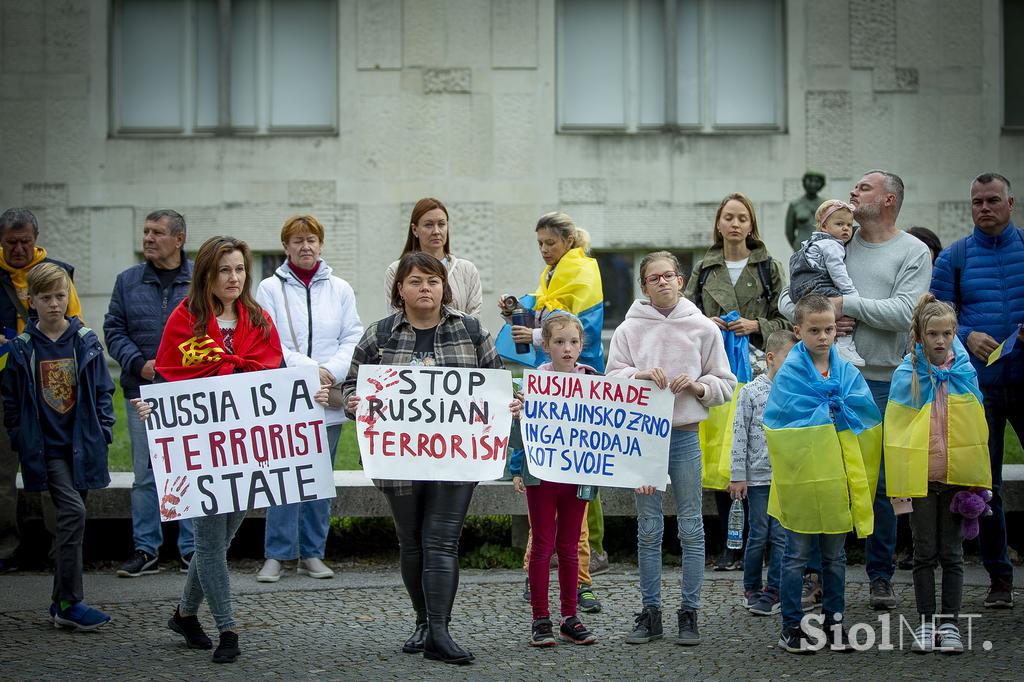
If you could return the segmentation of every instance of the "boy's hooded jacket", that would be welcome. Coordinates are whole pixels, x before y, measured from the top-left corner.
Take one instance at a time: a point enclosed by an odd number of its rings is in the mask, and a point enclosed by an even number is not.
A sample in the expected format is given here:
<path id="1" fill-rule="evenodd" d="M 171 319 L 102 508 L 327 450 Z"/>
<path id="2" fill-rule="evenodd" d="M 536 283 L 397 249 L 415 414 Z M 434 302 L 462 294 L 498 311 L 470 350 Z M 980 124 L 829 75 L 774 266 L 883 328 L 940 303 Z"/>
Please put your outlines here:
<path id="1" fill-rule="evenodd" d="M 829 379 L 825 379 L 817 370 L 805 345 L 801 341 L 791 351 L 775 377 L 764 415 L 764 423 L 772 469 L 772 478 L 768 511 L 785 529 L 804 534 L 838 534 L 856 530 L 858 537 L 865 537 L 873 532 L 873 502 L 877 485 L 881 455 L 882 429 L 880 414 L 864 378 L 853 365 L 839 357 L 833 345 L 830 351 Z"/>
<path id="2" fill-rule="evenodd" d="M 631 378 L 640 371 L 656 367 L 661 367 L 670 381 L 681 374 L 686 374 L 705 387 L 704 396 L 699 399 L 685 391 L 675 396 L 672 427 L 692 426 L 708 418 L 708 408 L 729 402 L 738 383 L 731 371 L 719 328 L 699 311 L 695 305 L 685 298 L 680 298 L 678 303 L 667 317 L 645 300 L 636 300 L 629 309 L 622 324 L 616 329 L 611 341 L 606 372 L 608 376 Z"/>
<path id="3" fill-rule="evenodd" d="M 976 371 L 964 346 L 957 337 L 954 341 L 954 358 L 952 367 L 946 370 L 932 366 L 929 377 L 929 362 L 920 344 L 916 346 L 917 364 L 913 364 L 912 357 L 909 353 L 893 375 L 884 423 L 886 492 L 891 497 L 925 497 L 928 493 L 929 438 L 932 420 L 931 415 L 937 384 L 948 381 L 946 482 L 950 484 L 991 489 L 992 477 L 988 446 L 989 433 Z M 914 400 L 911 381 L 916 370 L 918 376 L 919 396 Z"/>
<path id="4" fill-rule="evenodd" d="M 110 481 L 108 470 L 108 446 L 112 439 L 112 428 L 115 420 L 112 399 L 114 386 L 109 374 L 101 345 L 95 333 L 83 325 L 77 317 L 71 317 L 69 331 L 73 332 L 78 385 L 72 446 L 72 465 L 74 485 L 77 490 L 106 488 Z M 37 378 L 36 359 L 33 345 L 44 338 L 33 320 L 12 343 L 8 364 L 2 375 L 4 424 L 9 433 L 13 449 L 19 452 L 25 491 L 40 491 L 48 488 L 43 434 L 40 425 L 36 386 Z"/>

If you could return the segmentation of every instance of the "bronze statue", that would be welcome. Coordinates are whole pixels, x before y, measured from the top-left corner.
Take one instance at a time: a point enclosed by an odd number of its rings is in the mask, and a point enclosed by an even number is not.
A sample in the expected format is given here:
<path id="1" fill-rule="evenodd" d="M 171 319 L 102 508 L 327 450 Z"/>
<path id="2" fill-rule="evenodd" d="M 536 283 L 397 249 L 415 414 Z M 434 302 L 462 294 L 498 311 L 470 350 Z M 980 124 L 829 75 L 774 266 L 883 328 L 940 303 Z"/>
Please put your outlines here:
<path id="1" fill-rule="evenodd" d="M 825 176 L 821 173 L 809 170 L 803 175 L 802 184 L 806 194 L 790 203 L 786 216 L 785 231 L 786 237 L 795 252 L 799 249 L 803 241 L 807 240 L 815 229 L 815 213 L 821 201 L 817 195 L 827 182 Z"/>

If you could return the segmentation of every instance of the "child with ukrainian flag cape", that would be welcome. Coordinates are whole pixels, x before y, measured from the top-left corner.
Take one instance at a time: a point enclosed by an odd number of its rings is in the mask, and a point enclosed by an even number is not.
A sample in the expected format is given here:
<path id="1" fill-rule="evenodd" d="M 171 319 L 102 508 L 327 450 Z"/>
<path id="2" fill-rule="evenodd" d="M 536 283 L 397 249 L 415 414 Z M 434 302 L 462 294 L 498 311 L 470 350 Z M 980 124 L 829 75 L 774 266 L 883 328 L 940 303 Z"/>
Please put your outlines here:
<path id="1" fill-rule="evenodd" d="M 848 638 L 840 622 L 845 606 L 845 536 L 851 531 L 864 538 L 873 531 L 873 504 L 881 457 L 881 417 L 864 378 L 853 365 L 839 357 L 833 345 L 836 333 L 834 309 L 826 297 L 812 293 L 796 304 L 794 332 L 800 339 L 775 377 L 763 418 L 772 470 L 768 511 L 787 531 L 781 586 L 783 630 L 778 646 L 792 653 L 811 653 L 814 649 L 801 625 L 801 598 L 804 570 L 815 548 L 821 547 L 823 591 L 822 614 L 829 643 L 833 649 L 849 650 Z"/>
<path id="2" fill-rule="evenodd" d="M 911 333 L 912 349 L 893 375 L 884 424 L 886 491 L 893 498 L 913 498 L 910 522 L 914 545 L 914 589 L 920 621 L 911 650 L 922 653 L 937 650 L 952 654 L 964 651 L 956 621 L 962 603 L 963 563 L 961 519 L 950 510 L 955 495 L 966 487 L 990 489 L 993 481 L 987 442 L 989 434 L 976 373 L 966 349 L 956 336 L 957 318 L 953 308 L 928 293 L 922 295 L 913 313 Z M 942 564 L 941 609 L 936 610 L 934 568 Z"/>

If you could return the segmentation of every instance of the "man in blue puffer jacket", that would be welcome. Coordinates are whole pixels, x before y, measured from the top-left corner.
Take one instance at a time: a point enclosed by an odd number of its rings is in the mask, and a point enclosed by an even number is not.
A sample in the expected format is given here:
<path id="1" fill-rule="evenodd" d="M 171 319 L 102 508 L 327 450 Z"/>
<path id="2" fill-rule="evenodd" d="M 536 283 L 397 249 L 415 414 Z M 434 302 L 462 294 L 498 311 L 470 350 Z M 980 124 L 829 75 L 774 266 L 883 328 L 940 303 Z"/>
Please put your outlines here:
<path id="1" fill-rule="evenodd" d="M 121 366 L 120 378 L 128 413 L 134 416 L 135 410 L 128 401 L 140 397 L 140 386 L 153 382 L 155 357 L 168 316 L 187 294 L 192 276 L 192 264 L 185 256 L 183 248 L 186 236 L 184 218 L 176 211 L 164 209 L 149 213 L 144 222 L 143 247 L 145 262 L 131 267 L 118 275 L 104 322 L 105 341 L 110 354 Z M 135 553 L 116 573 L 122 577 L 134 577 L 158 571 L 158 553 L 163 540 L 158 496 L 151 467 L 145 425 L 139 420 L 130 417 L 127 421 L 131 443 L 134 477 L 131 495 L 132 518 Z M 181 569 L 184 573 L 195 549 L 191 520 L 180 520 L 178 541 Z"/>
<path id="2" fill-rule="evenodd" d="M 1018 436 L 1024 438 L 1024 343 L 1019 343 L 1010 354 L 987 366 L 988 359 L 999 343 L 1018 332 L 1018 325 L 1024 322 L 1024 231 L 1013 224 L 1011 214 L 1014 203 L 1010 181 L 996 173 L 983 173 L 971 185 L 973 232 L 945 249 L 935 262 L 931 290 L 937 298 L 952 303 L 958 310 L 958 335 L 971 354 L 984 397 L 984 405 L 990 433 L 989 440 L 993 487 L 992 516 L 982 517 L 980 538 L 983 563 L 990 576 L 991 586 L 984 603 L 986 607 L 1008 608 L 1013 606 L 1012 591 L 1013 567 L 1008 558 L 1006 527 L 1001 494 L 1004 433 L 1008 421 Z"/>

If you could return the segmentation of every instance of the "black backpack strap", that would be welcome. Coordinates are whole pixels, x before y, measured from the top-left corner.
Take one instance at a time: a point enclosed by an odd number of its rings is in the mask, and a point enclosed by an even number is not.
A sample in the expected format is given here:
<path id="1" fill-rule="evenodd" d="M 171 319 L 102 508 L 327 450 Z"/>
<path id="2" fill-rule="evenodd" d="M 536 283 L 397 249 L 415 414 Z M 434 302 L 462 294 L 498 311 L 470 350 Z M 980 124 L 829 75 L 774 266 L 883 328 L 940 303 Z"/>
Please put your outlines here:
<path id="1" fill-rule="evenodd" d="M 21 301 L 17 295 L 16 291 L 11 283 L 5 280 L 2 284 L 4 291 L 13 305 L 18 315 L 26 325 L 29 321 L 29 314 L 28 310 Z"/>
<path id="2" fill-rule="evenodd" d="M 966 259 L 966 251 L 968 236 L 960 239 L 953 243 L 951 247 L 951 263 L 953 274 L 953 299 L 954 309 L 959 313 L 962 303 L 962 299 L 961 278 Z"/>
<path id="3" fill-rule="evenodd" d="M 758 272 L 764 294 L 765 300 L 770 303 L 774 298 L 775 293 L 772 284 L 771 267 L 773 262 L 771 258 L 757 263 Z"/>
<path id="4" fill-rule="evenodd" d="M 707 280 L 711 273 L 711 269 L 704 268 L 703 261 L 700 262 L 697 277 L 697 283 L 694 295 L 694 304 L 703 314 L 704 310 L 702 299 L 702 292 Z"/>

